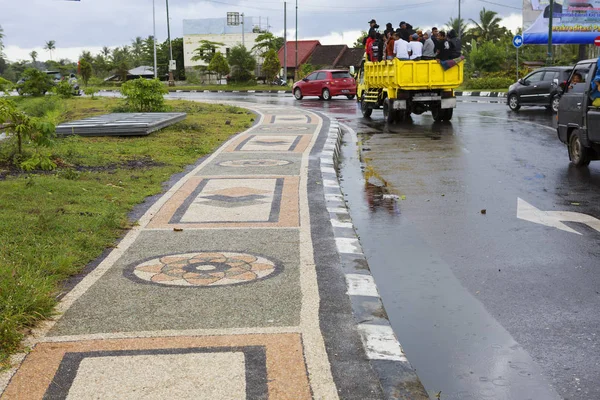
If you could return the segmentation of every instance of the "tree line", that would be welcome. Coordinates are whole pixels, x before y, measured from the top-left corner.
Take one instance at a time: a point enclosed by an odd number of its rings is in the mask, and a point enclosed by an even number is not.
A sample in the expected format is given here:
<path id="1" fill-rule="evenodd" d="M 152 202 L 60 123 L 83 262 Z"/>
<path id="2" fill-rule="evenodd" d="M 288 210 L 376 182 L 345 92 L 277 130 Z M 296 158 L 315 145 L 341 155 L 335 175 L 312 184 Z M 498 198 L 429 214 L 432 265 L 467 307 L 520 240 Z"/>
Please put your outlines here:
<path id="1" fill-rule="evenodd" d="M 0 76 L 15 83 L 28 68 L 51 70 L 60 72 L 63 76 L 72 73 L 79 73 L 86 85 L 91 78 L 103 79 L 116 74 L 121 81 L 125 80 L 129 70 L 138 66 L 154 66 L 154 40 L 153 36 L 135 38 L 127 45 L 110 48 L 105 46 L 96 54 L 86 50 L 82 52 L 76 62 L 66 59 L 53 60 L 52 56 L 58 44 L 53 39 L 45 42 L 44 50 L 49 52 L 50 60 L 41 62 L 37 51 L 29 52 L 30 60 L 7 61 L 3 53 L 3 31 L 0 26 Z M 263 79 L 271 81 L 278 74 L 281 67 L 277 55 L 277 50 L 283 46 L 283 39 L 265 31 L 261 31 L 250 51 L 241 45 L 235 47 L 225 56 L 217 50 L 223 43 L 202 40 L 192 59 L 196 61 L 202 60 L 205 64 L 194 68 L 201 73 L 214 73 L 220 79 L 231 74 L 230 78 L 238 83 L 253 80 L 257 59 L 261 60 Z M 173 58 L 176 62 L 176 70 L 173 71 L 175 80 L 186 80 L 183 39 L 177 37 L 171 41 Z M 168 40 L 157 44 L 157 62 L 158 76 L 167 76 L 170 55 Z"/>
<path id="2" fill-rule="evenodd" d="M 479 13 L 478 19 L 468 19 L 450 18 L 443 27 L 437 28 L 448 31 L 452 29 L 461 33 L 462 49 L 466 59 L 465 72 L 466 78 L 487 76 L 496 77 L 501 77 L 513 79 L 516 75 L 516 49 L 511 42 L 515 34 L 522 34 L 521 29 L 514 33 L 502 25 L 502 19 L 497 12 L 483 8 Z M 583 52 L 579 45 L 556 45 L 553 51 L 554 55 L 554 65 L 571 65 L 577 62 L 582 56 L 591 58 L 593 53 L 593 46 L 586 46 L 587 52 Z M 542 45 L 524 45 L 519 50 L 519 56 L 520 62 L 545 62 L 547 55 L 547 47 Z M 367 34 L 364 30 L 355 43 L 353 47 L 364 47 L 362 43 Z M 521 64 L 522 72 L 528 72 Z"/>

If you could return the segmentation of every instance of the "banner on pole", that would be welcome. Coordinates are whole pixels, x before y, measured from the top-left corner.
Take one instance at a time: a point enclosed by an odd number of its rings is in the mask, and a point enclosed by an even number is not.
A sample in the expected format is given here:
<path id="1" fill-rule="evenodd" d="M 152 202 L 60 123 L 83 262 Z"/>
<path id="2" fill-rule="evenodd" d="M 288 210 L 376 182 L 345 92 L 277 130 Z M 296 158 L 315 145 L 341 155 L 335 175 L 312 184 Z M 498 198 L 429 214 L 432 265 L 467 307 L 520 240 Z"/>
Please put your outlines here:
<path id="1" fill-rule="evenodd" d="M 548 44 L 548 30 L 550 13 L 553 12 L 553 23 L 552 44 L 592 44 L 600 32 L 600 0 L 554 0 L 553 10 L 550 10 L 550 0 L 523 0 L 523 18 L 524 44 Z"/>

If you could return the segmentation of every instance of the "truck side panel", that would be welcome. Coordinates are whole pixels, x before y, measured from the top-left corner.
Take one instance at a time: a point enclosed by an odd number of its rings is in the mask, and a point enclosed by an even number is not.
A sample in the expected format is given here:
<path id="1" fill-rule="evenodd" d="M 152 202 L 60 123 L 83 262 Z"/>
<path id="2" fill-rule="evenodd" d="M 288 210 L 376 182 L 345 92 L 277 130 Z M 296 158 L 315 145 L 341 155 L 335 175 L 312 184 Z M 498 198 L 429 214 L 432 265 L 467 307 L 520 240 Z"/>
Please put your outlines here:
<path id="1" fill-rule="evenodd" d="M 464 63 L 460 62 L 455 66 L 445 71 L 437 61 L 402 61 L 395 59 L 391 61 L 374 62 L 365 62 L 364 67 L 365 72 L 364 79 L 366 86 L 372 88 L 381 88 L 411 90 L 454 89 L 462 84 Z"/>

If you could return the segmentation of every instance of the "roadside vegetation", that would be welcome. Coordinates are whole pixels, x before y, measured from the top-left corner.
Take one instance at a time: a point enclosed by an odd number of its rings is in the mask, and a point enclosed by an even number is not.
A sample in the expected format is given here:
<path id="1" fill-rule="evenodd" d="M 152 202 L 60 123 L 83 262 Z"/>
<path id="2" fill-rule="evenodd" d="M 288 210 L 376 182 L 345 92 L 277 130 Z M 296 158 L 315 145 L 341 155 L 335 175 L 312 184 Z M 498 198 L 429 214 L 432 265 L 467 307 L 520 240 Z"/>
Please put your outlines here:
<path id="1" fill-rule="evenodd" d="M 90 262 L 115 243 L 134 222 L 128 219 L 128 213 L 145 198 L 163 191 L 162 183 L 223 143 L 229 136 L 250 126 L 254 116 L 245 110 L 229 106 L 204 104 L 182 101 L 174 101 L 160 107 L 188 113 L 187 119 L 173 126 L 144 137 L 50 137 L 43 147 L 30 137 L 22 139 L 20 152 L 17 134 L 9 132 L 9 138 L 0 142 L 0 271 L 0 366 L 8 366 L 8 356 L 19 349 L 20 339 L 40 320 L 52 316 L 54 307 L 64 290 L 62 286 L 66 279 L 80 272 Z M 4 105 L 10 102 L 13 112 L 21 112 L 36 123 L 50 125 L 137 106 L 112 98 L 62 98 L 58 96 L 28 97 L 0 98 Z M 37 167 L 27 172 L 22 163 L 40 150 L 51 164 L 48 168 Z M 40 127 L 32 127 L 32 135 L 38 135 Z"/>

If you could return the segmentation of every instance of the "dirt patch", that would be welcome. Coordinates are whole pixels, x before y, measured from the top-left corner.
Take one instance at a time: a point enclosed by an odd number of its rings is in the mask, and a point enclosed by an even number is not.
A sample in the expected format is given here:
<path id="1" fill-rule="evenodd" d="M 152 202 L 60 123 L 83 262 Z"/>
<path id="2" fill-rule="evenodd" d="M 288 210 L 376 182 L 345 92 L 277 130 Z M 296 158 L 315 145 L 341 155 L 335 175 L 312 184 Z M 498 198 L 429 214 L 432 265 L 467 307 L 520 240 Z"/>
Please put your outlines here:
<path id="1" fill-rule="evenodd" d="M 134 170 L 143 170 L 151 168 L 165 166 L 164 163 L 154 161 L 151 157 L 147 156 L 139 158 L 133 159 L 118 163 L 111 163 L 106 165 L 98 166 L 72 165 L 72 166 L 58 162 L 58 168 L 52 171 L 36 170 L 26 172 L 13 166 L 5 166 L 0 169 L 0 180 L 4 180 L 8 177 L 16 177 L 32 175 L 51 175 L 66 171 L 67 170 L 73 170 L 79 172 L 113 172 L 121 169 Z"/>

